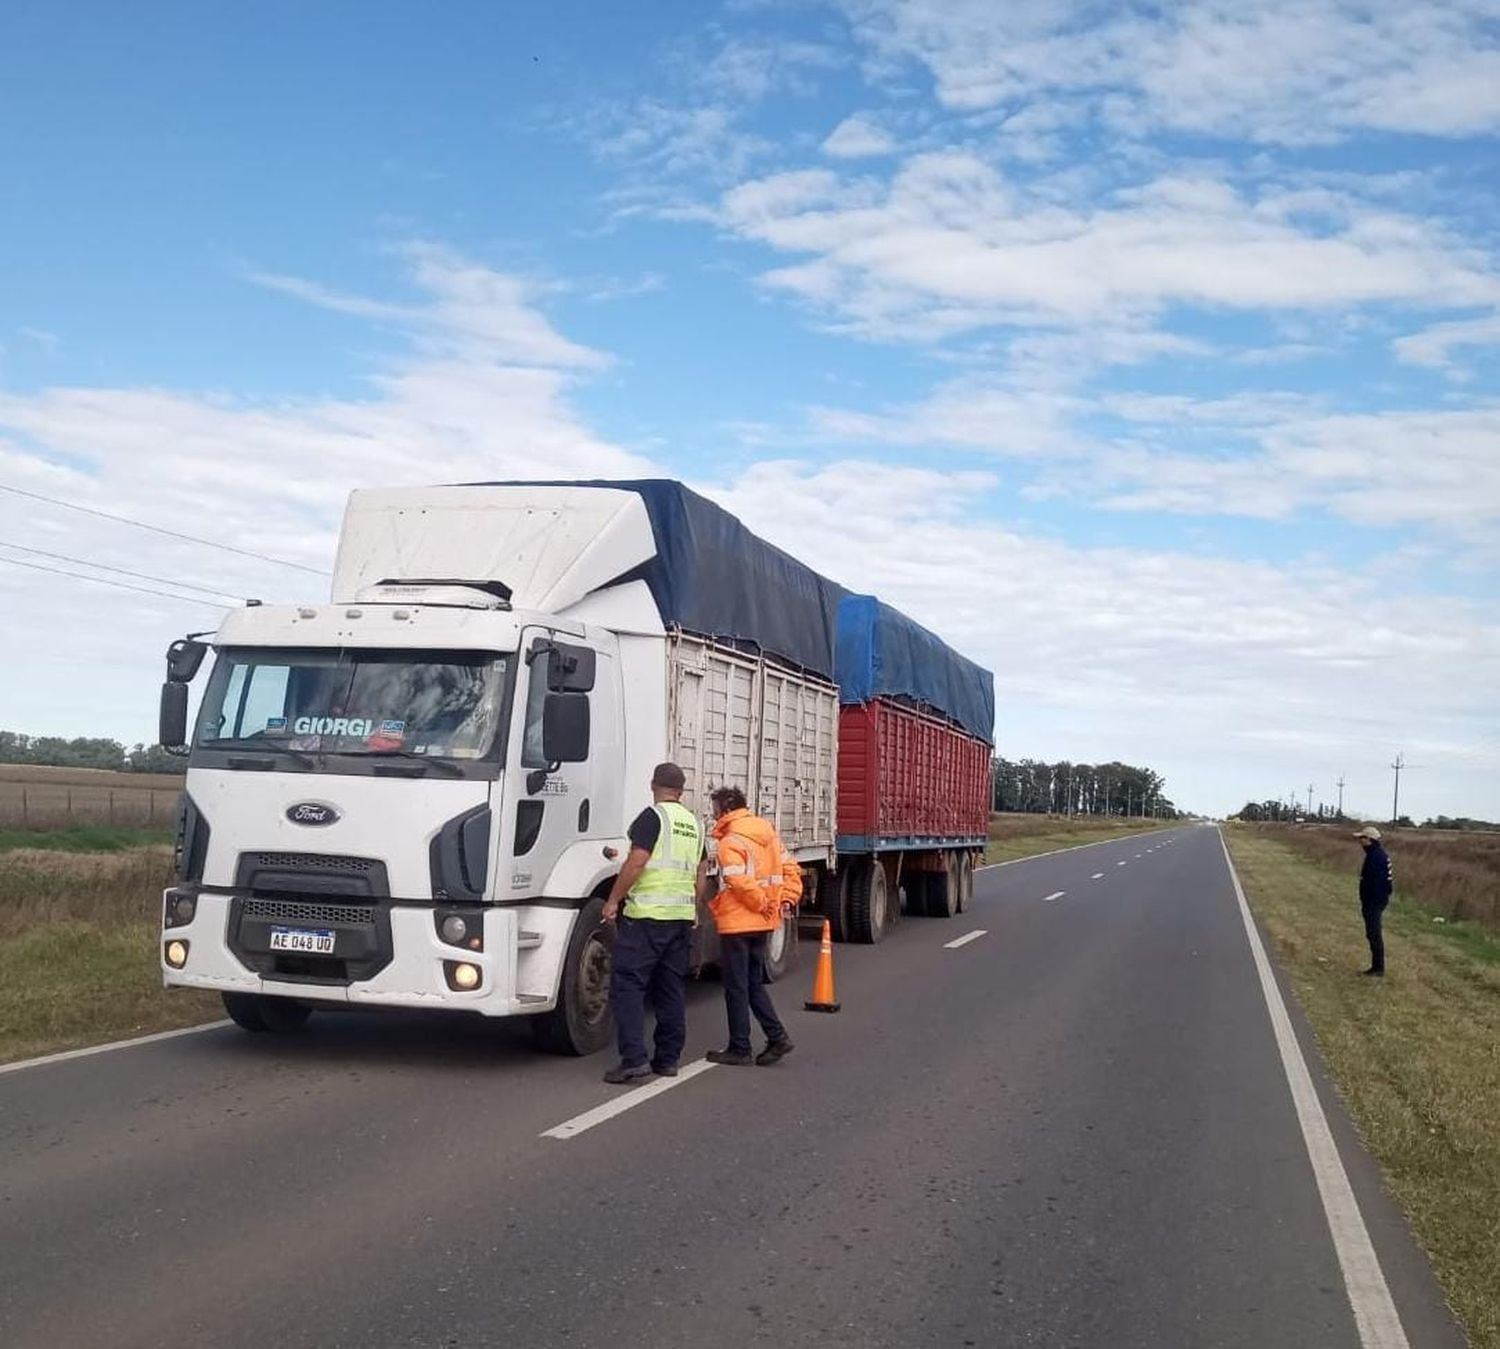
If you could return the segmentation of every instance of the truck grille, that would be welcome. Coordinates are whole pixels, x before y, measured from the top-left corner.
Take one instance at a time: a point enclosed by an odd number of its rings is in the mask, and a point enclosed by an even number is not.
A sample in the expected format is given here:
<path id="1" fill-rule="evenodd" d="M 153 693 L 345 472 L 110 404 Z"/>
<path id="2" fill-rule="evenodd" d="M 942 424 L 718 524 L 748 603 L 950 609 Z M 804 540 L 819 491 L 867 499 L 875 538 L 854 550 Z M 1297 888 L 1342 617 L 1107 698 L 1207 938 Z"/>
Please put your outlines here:
<path id="1" fill-rule="evenodd" d="M 309 923 L 333 923 L 362 926 L 374 926 L 373 909 L 361 906 L 324 904 L 251 897 L 243 900 L 241 911 L 245 917 L 263 920 Z"/>
<path id="2" fill-rule="evenodd" d="M 348 856 L 313 854 L 263 852 L 250 855 L 253 859 L 253 864 L 257 869 L 280 871 L 329 871 L 343 873 L 368 873 L 381 864 L 371 859 Z"/>

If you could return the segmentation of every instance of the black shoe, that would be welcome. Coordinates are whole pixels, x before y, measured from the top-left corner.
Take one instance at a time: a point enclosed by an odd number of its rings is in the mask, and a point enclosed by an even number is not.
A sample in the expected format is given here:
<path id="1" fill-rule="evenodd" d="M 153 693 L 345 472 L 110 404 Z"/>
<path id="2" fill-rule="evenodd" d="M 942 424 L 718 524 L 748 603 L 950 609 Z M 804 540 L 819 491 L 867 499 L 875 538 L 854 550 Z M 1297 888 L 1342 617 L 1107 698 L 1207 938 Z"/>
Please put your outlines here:
<path id="1" fill-rule="evenodd" d="M 642 1078 L 651 1076 L 653 1070 L 645 1063 L 628 1066 L 622 1063 L 604 1073 L 603 1081 L 612 1085 L 620 1085 Z"/>
<path id="2" fill-rule="evenodd" d="M 650 1066 L 653 1074 L 663 1077 L 675 1077 L 679 1075 L 679 1069 L 676 1063 L 669 1064 L 653 1062 Z"/>
<path id="3" fill-rule="evenodd" d="M 1371 968 L 1361 972 L 1362 976 L 1384 977 L 1385 972 L 1383 968 L 1378 969 Z"/>
<path id="4" fill-rule="evenodd" d="M 729 1050 L 709 1051 L 705 1057 L 711 1063 L 727 1066 L 752 1066 L 755 1061 L 751 1054 L 747 1052 L 741 1053 Z"/>
<path id="5" fill-rule="evenodd" d="M 755 1059 L 756 1064 L 760 1066 L 767 1066 L 777 1062 L 791 1052 L 795 1047 L 788 1037 L 769 1042 L 766 1047 Z"/>

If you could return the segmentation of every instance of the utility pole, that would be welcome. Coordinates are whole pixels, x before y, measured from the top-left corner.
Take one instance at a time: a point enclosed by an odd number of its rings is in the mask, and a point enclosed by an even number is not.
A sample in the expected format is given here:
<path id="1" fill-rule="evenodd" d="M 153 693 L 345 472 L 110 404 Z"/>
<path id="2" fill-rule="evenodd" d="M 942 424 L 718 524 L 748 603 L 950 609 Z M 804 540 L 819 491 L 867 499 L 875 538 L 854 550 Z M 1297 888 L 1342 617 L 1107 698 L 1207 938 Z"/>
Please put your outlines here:
<path id="1" fill-rule="evenodd" d="M 1394 771 L 1393 808 L 1391 820 L 1393 826 L 1399 818 L 1399 786 L 1401 770 L 1406 766 L 1403 754 L 1399 751 L 1391 766 Z"/>
<path id="2" fill-rule="evenodd" d="M 1308 801 L 1307 812 L 1309 819 L 1312 814 L 1312 808 L 1314 789 L 1314 785 L 1309 783 L 1308 790 Z"/>
<path id="3" fill-rule="evenodd" d="M 1337 781 L 1337 785 L 1339 794 L 1338 799 L 1338 818 L 1343 819 L 1343 794 L 1346 783 L 1344 774 L 1342 773 Z"/>

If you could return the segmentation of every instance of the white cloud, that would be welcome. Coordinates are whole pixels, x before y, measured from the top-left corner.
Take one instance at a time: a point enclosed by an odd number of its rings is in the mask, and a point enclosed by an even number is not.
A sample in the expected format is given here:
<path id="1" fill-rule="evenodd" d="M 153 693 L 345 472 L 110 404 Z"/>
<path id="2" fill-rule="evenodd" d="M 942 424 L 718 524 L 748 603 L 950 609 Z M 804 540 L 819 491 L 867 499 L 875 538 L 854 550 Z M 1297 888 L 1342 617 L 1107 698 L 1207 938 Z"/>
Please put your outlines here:
<path id="1" fill-rule="evenodd" d="M 1345 222 L 1299 225 L 1276 197 L 1262 203 L 1216 178 L 1163 176 L 1086 207 L 1066 207 L 1007 179 L 972 153 L 949 152 L 921 154 L 905 162 L 888 182 L 868 177 L 845 180 L 826 170 L 791 171 L 747 182 L 724 195 L 720 216 L 727 229 L 779 251 L 808 259 L 767 273 L 764 282 L 829 309 L 853 329 L 875 336 L 934 336 L 992 324 L 1091 324 L 1141 320 L 1173 304 L 1254 311 L 1315 310 L 1394 302 L 1471 307 L 1500 297 L 1500 282 L 1481 253 L 1458 245 L 1431 224 L 1351 200 L 1342 201 Z"/>
<path id="2" fill-rule="evenodd" d="M 841 0 L 856 36 L 869 52 L 869 72 L 875 79 L 898 78 L 911 61 L 928 68 L 944 106 L 963 111 L 1016 106 L 1040 97 L 1064 96 L 1085 102 L 1105 127 L 1132 137 L 1160 129 L 1196 132 L 1239 140 L 1295 144 L 1334 140 L 1357 131 L 1381 130 L 1443 136 L 1491 134 L 1500 129 L 1500 58 L 1490 0 L 1428 0 L 1412 5 L 1381 4 L 1376 0 L 1196 0 L 1167 7 L 1082 0 L 1028 0 L 1000 5 L 984 0 Z"/>
<path id="3" fill-rule="evenodd" d="M 48 354 L 54 354 L 60 350 L 62 345 L 62 340 L 60 336 L 52 331 L 29 326 L 24 326 L 19 329 L 19 334 Z"/>
<path id="4" fill-rule="evenodd" d="M 1434 325 L 1420 332 L 1400 338 L 1393 344 L 1398 357 L 1407 363 L 1449 370 L 1453 364 L 1452 353 L 1455 348 L 1500 345 L 1500 313 L 1478 318 L 1454 321 Z"/>
<path id="5" fill-rule="evenodd" d="M 892 136 L 870 113 L 858 113 L 845 118 L 822 143 L 822 151 L 833 158 L 848 159 L 883 156 L 892 153 L 896 148 L 896 142 Z"/>

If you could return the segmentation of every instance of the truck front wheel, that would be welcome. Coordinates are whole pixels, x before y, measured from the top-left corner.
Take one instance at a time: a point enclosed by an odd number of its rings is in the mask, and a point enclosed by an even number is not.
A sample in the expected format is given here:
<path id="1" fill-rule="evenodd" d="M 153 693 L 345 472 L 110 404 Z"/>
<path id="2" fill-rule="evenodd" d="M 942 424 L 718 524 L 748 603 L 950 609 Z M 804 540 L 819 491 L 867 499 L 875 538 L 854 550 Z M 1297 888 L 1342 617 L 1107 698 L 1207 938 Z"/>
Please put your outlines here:
<path id="1" fill-rule="evenodd" d="M 302 1027 L 310 1017 L 312 1009 L 305 1004 L 281 997 L 226 992 L 221 995 L 224 1007 L 230 1018 L 243 1029 L 257 1033 L 288 1033 Z"/>
<path id="2" fill-rule="evenodd" d="M 552 1011 L 531 1018 L 533 1034 L 538 1048 L 560 1055 L 585 1056 L 606 1047 L 613 1036 L 614 1025 L 609 996 L 614 928 L 602 921 L 603 899 L 596 896 L 584 906 L 575 922 L 563 968 L 557 1004 Z"/>

